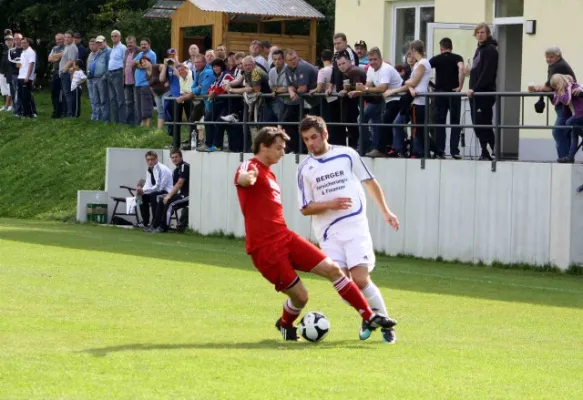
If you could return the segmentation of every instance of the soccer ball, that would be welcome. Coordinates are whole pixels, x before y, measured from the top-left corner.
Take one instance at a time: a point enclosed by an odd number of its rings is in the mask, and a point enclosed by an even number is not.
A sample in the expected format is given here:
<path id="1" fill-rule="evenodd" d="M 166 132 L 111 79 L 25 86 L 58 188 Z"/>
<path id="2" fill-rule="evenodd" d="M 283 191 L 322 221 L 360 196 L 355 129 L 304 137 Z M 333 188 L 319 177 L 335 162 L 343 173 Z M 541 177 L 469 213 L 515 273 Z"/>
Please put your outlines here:
<path id="1" fill-rule="evenodd" d="M 316 342 L 320 341 L 326 337 L 328 333 L 330 328 L 330 324 L 327 318 L 322 314 L 318 312 L 310 312 L 305 314 L 298 326 L 301 336 L 305 339 L 311 342 Z"/>

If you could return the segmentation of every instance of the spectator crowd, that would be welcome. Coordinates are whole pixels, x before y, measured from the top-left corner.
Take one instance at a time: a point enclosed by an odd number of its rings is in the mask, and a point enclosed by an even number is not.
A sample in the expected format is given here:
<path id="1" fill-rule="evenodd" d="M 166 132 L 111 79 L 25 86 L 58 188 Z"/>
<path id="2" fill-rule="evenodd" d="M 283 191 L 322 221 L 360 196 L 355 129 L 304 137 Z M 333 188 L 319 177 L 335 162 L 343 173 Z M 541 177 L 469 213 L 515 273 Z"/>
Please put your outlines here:
<path id="1" fill-rule="evenodd" d="M 424 123 L 428 114 L 434 124 L 445 124 L 448 116 L 451 127 L 449 150 L 451 158 L 460 159 L 460 134 L 461 96 L 440 96 L 436 94 L 460 92 L 469 76 L 469 88 L 465 93 L 470 100 L 473 125 L 493 125 L 493 107 L 497 97 L 487 94 L 495 91 L 498 66 L 498 48 L 487 24 L 479 24 L 474 31 L 477 47 L 474 57 L 465 65 L 462 56 L 455 54 L 452 40 L 444 37 L 440 42 L 440 54 L 428 59 L 424 43 L 420 40 L 411 41 L 405 64 L 392 65 L 384 59 L 378 47 L 370 48 L 361 40 L 350 46 L 344 33 L 336 33 L 332 39 L 332 48 L 321 51 L 319 68 L 298 56 L 296 51 L 256 40 L 250 43 L 248 53 L 229 51 L 223 44 L 201 53 L 197 45 L 190 45 L 187 60 L 179 61 L 176 49 L 169 48 L 159 60 L 148 38 L 124 37 L 118 29 L 111 32 L 109 39 L 102 35 L 88 39 L 88 49 L 82 45 L 82 35 L 70 31 L 55 34 L 55 44 L 48 57 L 51 69 L 52 118 L 80 118 L 82 94 L 85 86 L 91 107 L 90 120 L 149 127 L 154 124 L 172 135 L 172 120 L 185 121 L 189 136 L 182 144 L 183 149 L 195 148 L 200 151 L 247 151 L 251 143 L 249 131 L 234 122 L 249 121 L 282 125 L 291 139 L 287 151 L 296 153 L 302 151 L 297 127 L 303 113 L 322 116 L 329 124 L 330 143 L 350 146 L 369 157 L 422 157 L 425 145 Z M 575 80 L 575 75 L 557 47 L 547 49 L 548 76 L 545 84 L 528 88 L 532 91 L 553 93 L 557 119 L 553 133 L 560 162 L 573 162 L 578 143 L 579 130 L 559 129 L 561 125 L 583 125 L 583 106 L 578 106 L 580 89 Z M 4 36 L 5 43 L 0 72 L 0 85 L 5 102 L 1 110 L 28 119 L 37 115 L 34 93 L 36 58 L 32 40 L 6 29 Z M 429 149 L 434 158 L 446 158 L 446 128 L 438 127 L 429 131 Z M 493 128 L 474 128 L 481 147 L 481 159 L 492 160 L 495 143 Z M 205 128 L 199 132 L 199 123 L 203 118 Z M 226 132 L 229 145 L 223 145 Z"/>

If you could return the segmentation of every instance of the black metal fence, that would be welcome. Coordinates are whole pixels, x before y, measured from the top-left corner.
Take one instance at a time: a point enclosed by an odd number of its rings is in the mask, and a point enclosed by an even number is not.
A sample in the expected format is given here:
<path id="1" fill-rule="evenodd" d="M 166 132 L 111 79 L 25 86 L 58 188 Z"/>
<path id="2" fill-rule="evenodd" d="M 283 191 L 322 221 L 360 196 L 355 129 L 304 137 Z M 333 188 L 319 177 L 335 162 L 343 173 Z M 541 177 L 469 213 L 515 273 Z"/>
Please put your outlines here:
<path id="1" fill-rule="evenodd" d="M 495 98 L 493 122 L 489 125 L 463 124 L 438 124 L 430 122 L 430 100 L 439 97 L 446 97 L 450 99 L 450 106 L 453 98 L 466 98 L 468 93 L 448 92 L 430 92 L 426 93 L 417 93 L 418 97 L 430 98 L 425 107 L 424 124 L 408 124 L 363 123 L 360 117 L 356 123 L 326 121 L 328 126 L 356 127 L 360 128 L 377 126 L 386 127 L 423 127 L 424 137 L 424 151 L 419 163 L 423 170 L 430 153 L 430 128 L 450 128 L 471 129 L 482 128 L 493 129 L 495 145 L 494 151 L 496 156 L 491 162 L 491 169 L 494 173 L 501 153 L 502 130 L 507 129 L 531 129 L 536 130 L 559 129 L 572 129 L 572 126 L 558 126 L 549 125 L 550 101 L 552 93 L 506 92 L 484 92 L 474 93 L 469 101 L 474 102 L 481 97 Z M 297 122 L 286 122 L 282 121 L 274 122 L 248 121 L 249 105 L 240 94 L 225 94 L 215 97 L 222 99 L 240 99 L 243 103 L 243 117 L 241 121 L 234 122 L 220 121 L 196 121 L 182 122 L 182 115 L 178 116 L 178 107 L 172 107 L 173 121 L 167 121 L 166 125 L 172 126 L 173 147 L 180 148 L 180 126 L 185 125 L 242 125 L 243 131 L 243 152 L 240 152 L 240 158 L 243 162 L 244 152 L 249 148 L 250 128 L 254 127 L 278 125 L 282 126 L 299 125 L 305 114 L 304 100 L 299 102 L 299 118 Z M 530 97 L 543 97 L 545 102 L 546 125 L 526 125 L 524 119 L 525 99 Z M 521 98 L 520 113 L 522 117 L 519 125 L 508 125 L 502 124 L 502 98 Z M 338 93 L 326 94 L 325 93 L 299 95 L 303 98 L 319 99 L 320 110 L 326 97 L 333 96 L 338 98 Z M 358 96 L 360 115 L 364 112 L 365 101 L 364 96 L 370 97 L 376 95 L 369 93 Z M 362 156 L 364 151 L 363 135 L 359 135 L 359 146 Z M 269 94 L 257 94 L 261 97 L 273 99 L 275 95 Z M 298 140 L 300 148 L 300 153 L 304 152 L 301 136 Z M 214 115 L 214 99 L 211 99 L 211 115 Z M 206 100 L 209 96 L 197 96 L 196 100 Z M 176 102 L 176 97 L 166 97 L 163 99 Z M 289 97 L 289 94 L 278 94 L 277 97 Z M 299 163 L 299 154 L 296 154 L 296 162 Z M 231 113 L 231 101 L 227 112 Z M 475 122 L 475 111 L 471 118 Z M 383 96 L 379 94 L 375 96 Z"/>

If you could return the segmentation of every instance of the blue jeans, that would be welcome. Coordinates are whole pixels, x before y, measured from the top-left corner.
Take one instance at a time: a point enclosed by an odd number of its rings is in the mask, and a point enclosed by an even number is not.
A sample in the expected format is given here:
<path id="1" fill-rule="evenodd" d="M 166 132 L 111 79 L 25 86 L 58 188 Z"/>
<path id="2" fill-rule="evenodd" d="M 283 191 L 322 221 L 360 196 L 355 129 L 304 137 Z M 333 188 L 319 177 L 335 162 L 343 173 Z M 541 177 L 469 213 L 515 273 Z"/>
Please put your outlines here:
<path id="1" fill-rule="evenodd" d="M 110 105 L 110 115 L 112 123 L 126 123 L 126 112 L 125 95 L 123 83 L 123 69 L 115 72 L 109 72 L 107 77 Z"/>
<path id="2" fill-rule="evenodd" d="M 71 91 L 71 75 L 67 72 L 60 74 L 60 78 L 62 86 L 62 90 L 64 98 L 65 103 L 65 107 L 64 114 L 67 118 L 72 118 L 73 116 L 74 99 L 73 94 Z"/>
<path id="3" fill-rule="evenodd" d="M 393 150 L 401 154 L 405 149 L 405 139 L 407 138 L 407 134 L 404 127 L 399 127 L 395 126 L 393 129 Z M 404 115 L 399 113 L 395 119 L 393 123 L 396 124 L 408 124 L 410 120 L 409 115 Z"/>
<path id="4" fill-rule="evenodd" d="M 568 129 L 553 129 L 552 133 L 555 141 L 557 150 L 558 158 L 563 158 L 568 156 L 571 142 L 571 135 Z M 562 126 L 566 126 L 566 119 L 564 107 L 560 105 L 554 107 L 557 115 L 557 118 L 554 125 L 555 127 Z"/>
<path id="5" fill-rule="evenodd" d="M 368 124 L 369 120 L 372 123 L 378 124 L 382 123 L 382 119 L 384 107 L 384 100 L 379 103 L 370 103 L 365 106 L 364 112 L 362 118 L 362 124 Z M 381 147 L 381 126 L 374 126 L 372 129 L 372 148 L 385 153 L 386 149 Z M 360 134 L 362 138 L 364 146 L 363 150 L 366 153 L 370 147 L 368 138 L 369 138 L 370 127 L 367 125 L 362 125 Z"/>
<path id="6" fill-rule="evenodd" d="M 570 157 L 574 157 L 577 151 L 579 141 L 579 137 L 582 136 L 583 138 L 583 129 L 579 128 L 575 128 L 571 130 L 570 143 L 570 148 L 568 156 Z M 583 126 L 583 117 L 573 116 L 566 120 L 565 126 L 578 126 L 580 127 Z"/>
<path id="7" fill-rule="evenodd" d="M 103 77 L 99 78 L 95 78 L 95 84 L 94 88 L 95 102 L 97 107 L 98 113 L 97 111 L 98 120 L 104 122 L 109 122 L 110 118 L 109 96 L 107 80 Z"/>
<path id="8" fill-rule="evenodd" d="M 98 120 L 98 108 L 97 104 L 95 100 L 95 80 L 93 79 L 88 79 L 87 81 L 88 93 L 92 112 L 91 115 L 91 120 Z"/>

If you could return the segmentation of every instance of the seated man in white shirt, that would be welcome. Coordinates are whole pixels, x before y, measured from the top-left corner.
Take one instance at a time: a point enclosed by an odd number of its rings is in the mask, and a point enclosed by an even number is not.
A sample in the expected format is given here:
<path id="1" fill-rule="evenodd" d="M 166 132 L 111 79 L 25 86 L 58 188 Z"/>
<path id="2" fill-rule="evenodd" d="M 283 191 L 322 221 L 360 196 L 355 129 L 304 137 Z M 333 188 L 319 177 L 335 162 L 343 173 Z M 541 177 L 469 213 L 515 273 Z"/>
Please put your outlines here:
<path id="1" fill-rule="evenodd" d="M 172 190 L 173 184 L 173 180 L 172 171 L 165 165 L 158 162 L 158 156 L 156 152 L 152 151 L 148 151 L 145 156 L 148 167 L 148 171 L 144 187 L 138 186 L 137 191 L 137 195 L 141 197 L 140 211 L 142 216 L 144 227 L 148 227 L 150 223 L 150 206 L 152 209 L 152 215 L 156 215 L 157 200 L 157 196 L 167 194 Z"/>

